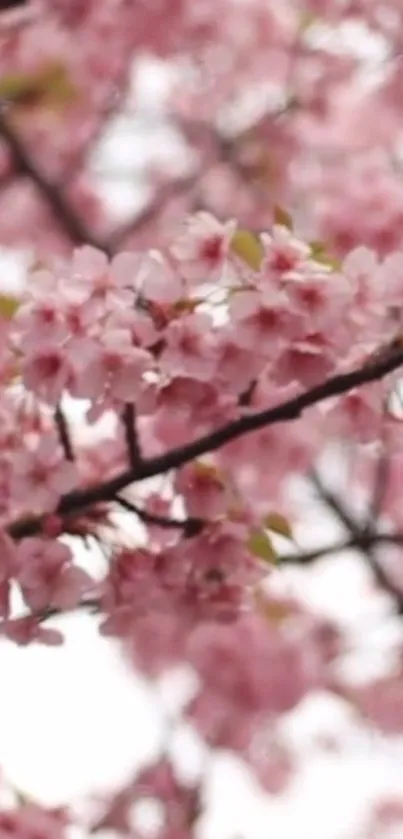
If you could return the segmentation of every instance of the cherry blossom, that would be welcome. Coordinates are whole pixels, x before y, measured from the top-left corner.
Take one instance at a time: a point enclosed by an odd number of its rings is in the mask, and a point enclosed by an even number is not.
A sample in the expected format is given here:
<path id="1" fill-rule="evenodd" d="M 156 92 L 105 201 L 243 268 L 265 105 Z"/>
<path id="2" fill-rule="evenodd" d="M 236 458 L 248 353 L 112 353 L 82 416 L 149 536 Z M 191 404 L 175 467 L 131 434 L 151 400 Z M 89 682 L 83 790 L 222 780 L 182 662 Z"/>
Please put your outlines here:
<path id="1" fill-rule="evenodd" d="M 91 585 L 91 578 L 82 570 L 73 566 L 71 553 L 68 547 L 60 542 L 54 541 L 47 542 L 43 539 L 27 538 L 21 543 L 17 555 L 18 570 L 17 577 L 25 601 L 29 607 L 35 611 L 40 611 L 51 606 L 60 609 L 71 609 L 79 603 L 82 596 Z"/>
<path id="2" fill-rule="evenodd" d="M 65 460 L 59 446 L 55 440 L 49 436 L 42 439 L 34 450 L 26 449 L 16 455 L 14 477 L 11 488 L 11 492 L 16 500 L 23 503 L 28 509 L 44 511 L 50 511 L 56 508 L 61 496 L 73 488 L 77 481 L 77 474 L 74 465 Z"/>

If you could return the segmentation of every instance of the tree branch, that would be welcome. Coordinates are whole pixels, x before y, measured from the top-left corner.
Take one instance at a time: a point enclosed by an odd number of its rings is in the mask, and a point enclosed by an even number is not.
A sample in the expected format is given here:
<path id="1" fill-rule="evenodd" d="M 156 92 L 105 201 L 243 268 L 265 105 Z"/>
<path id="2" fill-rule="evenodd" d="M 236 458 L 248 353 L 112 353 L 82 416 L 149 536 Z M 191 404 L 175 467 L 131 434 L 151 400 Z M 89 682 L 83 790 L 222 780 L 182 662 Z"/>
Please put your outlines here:
<path id="1" fill-rule="evenodd" d="M 161 455 L 143 461 L 140 467 L 134 473 L 132 469 L 126 470 L 108 481 L 88 488 L 75 490 L 62 497 L 57 511 L 62 517 L 78 512 L 84 508 L 102 501 L 111 501 L 118 493 L 131 484 L 166 473 L 218 448 L 243 435 L 277 423 L 291 421 L 300 417 L 305 410 L 331 397 L 343 394 L 358 386 L 378 380 L 400 367 L 403 363 L 403 349 L 401 348 L 387 357 L 383 357 L 349 373 L 334 376 L 323 383 L 279 405 L 257 413 L 246 415 L 190 443 Z M 32 517 L 12 523 L 7 530 L 13 538 L 20 538 L 34 534 L 41 530 L 41 517 Z"/>
<path id="2" fill-rule="evenodd" d="M 18 171 L 29 178 L 33 182 L 73 244 L 88 244 L 103 251 L 110 256 L 118 249 L 129 235 L 140 232 L 157 217 L 162 213 L 164 209 L 172 199 L 186 193 L 194 183 L 194 177 L 187 177 L 178 180 L 161 188 L 146 206 L 130 220 L 113 232 L 107 240 L 98 239 L 86 225 L 84 221 L 73 209 L 63 193 L 62 185 L 52 182 L 43 174 L 32 159 L 23 142 L 15 131 L 4 113 L 0 111 L 0 135 L 6 142 L 11 152 Z"/>
<path id="3" fill-rule="evenodd" d="M 328 488 L 324 485 L 318 473 L 314 469 L 309 477 L 318 494 L 321 501 L 334 513 L 336 518 L 342 523 L 353 538 L 360 538 L 363 528 L 361 528 L 335 494 Z"/>
<path id="4" fill-rule="evenodd" d="M 287 564 L 290 565 L 308 565 L 321 558 L 348 550 L 355 550 L 359 552 L 365 552 L 370 548 L 376 545 L 385 544 L 399 546 L 403 546 L 403 533 L 375 533 L 369 534 L 362 532 L 357 538 L 353 537 L 330 544 L 321 546 L 306 552 L 285 554 L 279 557 L 279 565 Z M 399 595 L 403 597 L 403 592 L 399 591 Z"/>
<path id="5" fill-rule="evenodd" d="M 194 517 L 190 517 L 186 519 L 177 519 L 156 514 L 151 513 L 126 500 L 122 496 L 117 495 L 115 500 L 121 506 L 128 511 L 134 513 L 140 520 L 146 524 L 154 525 L 163 528 L 178 530 L 183 530 L 188 537 L 196 535 L 200 532 L 204 525 L 203 520 Z"/>
<path id="6" fill-rule="evenodd" d="M 63 448 L 66 459 L 70 461 L 74 461 L 74 454 L 67 422 L 65 415 L 60 405 L 58 405 L 55 412 L 55 423 L 58 431 L 60 442 Z"/>
<path id="7" fill-rule="evenodd" d="M 34 617 L 38 622 L 42 623 L 52 618 L 63 617 L 77 611 L 88 611 L 93 614 L 96 614 L 100 609 L 100 601 L 95 598 L 86 598 L 71 608 L 63 609 L 56 607 L 50 607 L 40 612 L 32 612 L 27 615 L 22 616 L 25 617 Z"/>
<path id="8" fill-rule="evenodd" d="M 28 6 L 28 0 L 0 0 L 0 11 L 18 8 L 22 6 Z"/>
<path id="9" fill-rule="evenodd" d="M 403 590 L 393 582 L 381 563 L 376 559 L 376 545 L 387 542 L 391 544 L 403 544 L 400 535 L 388 534 L 380 534 L 370 528 L 365 524 L 361 527 L 354 520 L 341 501 L 334 496 L 332 492 L 325 488 L 317 475 L 314 475 L 315 484 L 323 501 L 334 513 L 341 523 L 345 526 L 351 537 L 347 546 L 359 549 L 366 561 L 378 586 L 392 597 L 395 603 L 397 614 L 403 616 Z"/>
<path id="10" fill-rule="evenodd" d="M 84 222 L 72 209 L 68 201 L 64 198 L 61 186 L 48 179 L 38 168 L 30 156 L 23 143 L 11 126 L 9 121 L 0 110 L 0 135 L 6 142 L 11 152 L 18 170 L 21 174 L 27 176 L 35 185 L 42 196 L 73 243 L 80 244 L 85 243 L 108 252 L 108 245 L 96 238 L 86 226 Z"/>
<path id="11" fill-rule="evenodd" d="M 143 460 L 140 448 L 136 426 L 136 413 L 135 406 L 129 402 L 125 407 L 123 413 L 123 422 L 130 467 L 133 472 L 140 468 Z"/>

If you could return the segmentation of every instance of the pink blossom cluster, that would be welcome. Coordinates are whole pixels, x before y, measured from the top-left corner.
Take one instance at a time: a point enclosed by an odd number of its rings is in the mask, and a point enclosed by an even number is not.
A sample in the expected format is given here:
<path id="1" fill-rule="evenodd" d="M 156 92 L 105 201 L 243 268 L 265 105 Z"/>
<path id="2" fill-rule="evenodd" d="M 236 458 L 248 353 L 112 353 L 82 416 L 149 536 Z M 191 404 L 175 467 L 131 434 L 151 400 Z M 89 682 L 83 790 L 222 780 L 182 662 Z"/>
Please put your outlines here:
<path id="1" fill-rule="evenodd" d="M 382 259 L 364 247 L 353 249 L 338 266 L 316 245 L 302 241 L 283 223 L 258 236 L 203 213 L 188 218 L 176 239 L 162 252 L 121 252 L 111 259 L 90 246 L 75 250 L 71 259 L 34 267 L 12 317 L 3 314 L 0 366 L 2 380 L 0 449 L 2 542 L 0 586 L 2 634 L 18 644 L 62 642 L 60 630 L 48 624 L 49 618 L 87 603 L 99 612 L 101 632 L 121 640 L 129 660 L 152 680 L 178 665 L 191 667 L 199 683 L 183 714 L 210 748 L 230 750 L 246 761 L 266 790 L 280 791 L 292 776 L 296 758 L 282 738 L 276 724 L 315 690 L 332 690 L 344 696 L 379 727 L 400 731 L 399 699 L 402 679 L 387 679 L 357 691 L 338 676 L 336 665 L 343 646 L 337 630 L 299 607 L 261 593 L 271 571 L 270 513 L 285 506 L 288 480 L 309 470 L 327 439 L 355 439 L 362 454 L 362 477 L 369 469 L 368 445 L 377 441 L 381 427 L 398 447 L 401 429 L 392 412 L 385 414 L 385 399 L 396 382 L 396 374 L 319 403 L 290 423 L 270 424 L 182 462 L 165 476 L 164 487 L 140 491 L 142 464 L 162 458 L 227 425 L 292 399 L 333 376 L 370 363 L 400 332 L 403 254 L 395 252 Z M 122 473 L 128 473 L 121 487 L 128 510 L 139 511 L 144 534 L 120 545 L 112 520 L 120 502 L 116 496 L 84 496 Z M 94 536 L 105 541 L 110 550 L 108 569 L 100 583 L 79 566 L 78 539 Z M 81 437 L 70 417 L 66 396 L 85 401 L 85 430 L 96 433 L 98 421 L 111 418 L 113 429 L 95 445 Z M 156 794 L 168 807 L 172 793 Z M 16 595 L 23 603 L 23 614 L 13 606 Z M 176 803 L 171 818 L 183 818 Z M 132 452 L 133 439 L 140 453 L 138 462 Z"/>
<path id="2" fill-rule="evenodd" d="M 210 746 L 233 750 L 248 762 L 267 789 L 279 789 L 290 776 L 294 760 L 275 733 L 275 721 L 295 708 L 309 692 L 336 686 L 332 665 L 340 650 L 337 631 L 299 608 L 258 594 L 271 572 L 270 512 L 285 509 L 287 481 L 310 468 L 326 439 L 355 438 L 361 449 L 375 440 L 385 417 L 385 397 L 395 382 L 394 374 L 313 406 L 292 423 L 271 424 L 182 461 L 180 452 L 203 436 L 302 394 L 332 376 L 366 364 L 389 343 L 402 302 L 402 255 L 397 252 L 382 260 L 366 248 L 356 248 L 338 267 L 314 244 L 303 242 L 283 223 L 258 236 L 202 213 L 188 218 L 179 234 L 164 251 L 122 252 L 111 259 L 89 245 L 75 250 L 71 259 L 34 267 L 12 318 L 2 318 L 0 463 L 2 540 L 1 579 L 1 633 L 21 645 L 35 640 L 54 645 L 63 639 L 58 629 L 47 625 L 49 617 L 88 602 L 101 614 L 101 632 L 121 639 L 130 659 L 152 679 L 179 664 L 192 667 L 200 684 L 184 713 Z M 91 536 L 104 540 L 111 550 L 107 571 L 101 583 L 80 568 L 77 559 L 77 539 Z M 122 475 L 123 506 L 142 522 L 144 535 L 119 544 L 112 521 L 119 504 L 118 492 L 96 494 Z M 113 431 L 88 444 L 71 421 L 65 396 L 85 401 L 85 428 L 96 433 L 99 420 L 112 419 Z M 154 475 L 166 472 L 164 487 L 141 490 L 143 464 L 162 461 Z M 177 465 L 165 471 L 162 458 L 179 451 Z M 13 593 L 18 593 L 26 610 L 22 616 L 14 609 Z M 398 431 L 392 414 L 387 421 L 397 440 Z"/>
<path id="3" fill-rule="evenodd" d="M 230 422 L 278 404 L 318 384 L 331 375 L 366 363 L 373 353 L 390 341 L 393 318 L 402 305 L 401 254 L 395 252 L 382 262 L 364 248 L 351 252 L 340 269 L 334 269 L 308 245 L 279 223 L 258 239 L 238 229 L 232 221 L 223 225 L 207 214 L 192 216 L 165 252 L 121 253 L 111 259 L 88 245 L 75 251 L 71 259 L 34 269 L 13 318 L 2 322 L 1 472 L 1 517 L 4 528 L 24 516 L 43 516 L 42 532 L 14 546 L 8 539 L 3 561 L 4 599 L 3 616 L 7 619 L 9 582 L 16 579 L 28 606 L 35 611 L 75 603 L 87 579 L 71 567 L 71 549 L 57 540 L 58 535 L 90 532 L 108 516 L 108 507 L 100 507 L 94 517 L 59 518 L 59 505 L 68 495 L 113 476 L 127 464 L 125 434 L 137 435 L 142 457 L 160 456 Z M 182 539 L 180 524 L 161 540 L 161 529 L 150 527 L 150 546 L 118 553 L 106 583 L 105 606 L 109 626 L 129 627 L 147 589 L 161 612 L 176 611 L 179 602 L 194 614 L 232 618 L 248 602 L 249 591 L 267 573 L 263 562 L 250 550 L 250 540 L 265 527 L 264 521 L 272 506 L 281 506 L 287 479 L 311 466 L 326 434 L 369 442 L 376 437 L 384 417 L 384 401 L 392 382 L 385 378 L 310 409 L 293 424 L 278 423 L 231 441 L 204 456 L 185 463 L 172 475 L 170 497 L 150 496 L 148 512 L 171 514 L 179 500 L 185 516 L 204 524 Z M 74 438 L 74 429 L 64 429 L 59 407 L 66 396 L 87 400 L 87 426 L 108 415 L 115 417 L 115 436 L 99 445 L 104 454 Z M 65 437 L 70 430 L 72 451 L 67 450 Z M 134 467 L 126 485 L 137 480 Z M 31 580 L 23 569 L 29 563 Z"/>

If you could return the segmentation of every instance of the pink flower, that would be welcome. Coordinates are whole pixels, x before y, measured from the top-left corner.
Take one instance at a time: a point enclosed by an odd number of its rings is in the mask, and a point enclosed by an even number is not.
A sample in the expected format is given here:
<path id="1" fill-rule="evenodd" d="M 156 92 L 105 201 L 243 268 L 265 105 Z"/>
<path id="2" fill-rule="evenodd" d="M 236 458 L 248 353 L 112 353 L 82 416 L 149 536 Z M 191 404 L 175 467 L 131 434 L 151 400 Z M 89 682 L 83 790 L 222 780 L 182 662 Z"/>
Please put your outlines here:
<path id="1" fill-rule="evenodd" d="M 222 224 L 209 214 L 200 212 L 189 218 L 186 223 L 185 230 L 171 247 L 172 255 L 179 265 L 180 272 L 184 278 L 192 282 L 199 283 L 214 282 L 221 277 L 225 262 L 228 255 L 231 240 L 237 224 L 232 221 Z"/>
<path id="2" fill-rule="evenodd" d="M 56 346 L 52 345 L 40 345 L 31 351 L 23 363 L 23 382 L 26 388 L 51 405 L 55 405 L 60 399 L 64 390 L 69 389 L 73 378 L 73 372 L 66 351 Z"/>
<path id="3" fill-rule="evenodd" d="M 330 404 L 324 406 L 322 410 L 334 426 L 335 434 L 344 437 L 354 438 L 363 443 L 379 439 L 380 431 L 384 417 L 385 389 L 381 382 L 364 386 L 358 389 L 354 389 L 335 400 L 329 400 Z"/>
<path id="4" fill-rule="evenodd" d="M 290 312 L 288 300 L 284 292 L 271 290 L 263 291 L 242 291 L 235 293 L 230 302 L 230 315 L 233 320 L 239 346 L 270 359 L 292 340 L 301 333 L 300 320 L 295 314 Z"/>
<path id="5" fill-rule="evenodd" d="M 284 278 L 283 285 L 288 297 L 290 309 L 301 317 L 301 325 L 304 332 L 323 332 L 327 329 L 331 330 L 340 329 L 347 314 L 352 297 L 349 285 L 344 276 L 332 273 L 329 268 L 327 272 L 319 266 L 312 267 L 308 262 L 301 271 L 290 274 Z"/>
<path id="6" fill-rule="evenodd" d="M 91 578 L 83 570 L 72 564 L 72 555 L 70 549 L 59 541 L 32 537 L 23 540 L 19 546 L 18 555 L 19 570 L 17 577 L 25 601 L 30 608 L 36 611 L 40 611 L 51 606 L 62 610 L 74 608 L 80 601 L 83 595 L 93 584 Z"/>
<path id="7" fill-rule="evenodd" d="M 40 621 L 34 616 L 25 616 L 27 617 L 17 618 L 6 620 L 0 623 L 0 635 L 3 635 L 10 640 L 21 646 L 25 646 L 34 642 L 42 643 L 51 646 L 58 646 L 63 643 L 63 634 L 57 630 L 49 628 L 45 626 L 41 626 Z"/>
<path id="8" fill-rule="evenodd" d="M 44 344 L 49 346 L 55 345 L 66 337 L 66 330 L 64 325 L 62 309 L 60 305 L 61 300 L 53 295 L 42 300 L 26 303 L 21 306 L 13 319 L 13 330 L 17 330 L 19 344 L 26 351 L 35 351 L 39 345 Z"/>
<path id="9" fill-rule="evenodd" d="M 248 527 L 241 523 L 221 522 L 204 528 L 200 535 L 184 542 L 178 548 L 176 553 L 189 563 L 189 571 L 186 585 L 192 600 L 203 607 L 203 617 L 220 617 L 220 611 L 224 619 L 236 616 L 243 603 L 248 602 L 249 589 L 267 576 L 267 566 L 249 552 L 247 544 L 249 534 Z"/>
<path id="10" fill-rule="evenodd" d="M 133 292 L 136 287 L 140 262 L 137 254 L 121 253 L 114 257 L 110 263 L 106 255 L 101 251 L 90 246 L 84 246 L 74 251 L 70 272 L 74 283 L 78 281 L 85 283 L 92 298 L 98 303 L 100 312 L 110 309 L 117 305 L 130 305 L 133 301 Z"/>
<path id="11" fill-rule="evenodd" d="M 257 724 L 255 733 L 242 756 L 245 761 L 251 768 L 255 776 L 265 791 L 272 795 L 279 795 L 284 791 L 294 776 L 296 766 L 294 757 L 290 749 L 269 731 L 267 737 L 265 731 L 261 731 Z"/>
<path id="12" fill-rule="evenodd" d="M 174 303 L 185 296 L 185 291 L 183 279 L 170 265 L 166 263 L 158 252 L 151 252 L 142 257 L 140 264 L 138 276 L 138 286 L 145 299 L 163 304 L 170 304 Z"/>
<path id="13" fill-rule="evenodd" d="M 16 573 L 18 566 L 17 551 L 16 546 L 6 531 L 0 528 L 0 618 L 8 618 L 10 610 L 10 604 L 11 582 Z"/>
<path id="14" fill-rule="evenodd" d="M 185 466 L 178 472 L 175 482 L 175 489 L 184 496 L 185 503 L 188 514 L 192 517 L 198 517 L 206 519 L 214 519 L 225 513 L 231 499 L 231 494 L 228 489 L 224 478 L 217 469 L 202 462 L 196 462 Z"/>
<path id="15" fill-rule="evenodd" d="M 382 277 L 383 272 L 376 254 L 368 248 L 362 246 L 355 248 L 348 253 L 343 261 L 342 271 L 348 282 L 352 293 L 352 304 L 349 310 L 349 317 L 353 323 L 362 328 L 368 325 L 369 329 L 376 326 L 378 318 L 382 314 L 384 307 L 383 297 L 385 293 L 384 284 Z"/>
<path id="16" fill-rule="evenodd" d="M 359 688 L 347 689 L 347 695 L 356 705 L 363 716 L 380 729 L 388 734 L 400 734 L 403 730 L 403 686 L 402 673 L 381 678 L 374 682 Z"/>
<path id="17" fill-rule="evenodd" d="M 130 333 L 126 330 L 107 331 L 102 342 L 89 344 L 86 355 L 77 353 L 75 357 L 75 368 L 77 372 L 77 384 L 75 388 L 75 395 L 84 398 L 88 398 L 95 401 L 105 399 L 117 400 L 123 402 L 134 402 L 144 386 L 143 375 L 153 364 L 152 356 L 144 349 L 132 345 Z"/>
<path id="18" fill-rule="evenodd" d="M 273 366 L 273 378 L 278 385 L 286 385 L 296 381 L 307 390 L 322 382 L 334 371 L 337 363 L 336 355 L 333 348 L 329 344 L 325 335 L 308 335 L 306 339 L 294 343 L 287 347 Z"/>
<path id="19" fill-rule="evenodd" d="M 191 283 L 215 283 L 222 278 L 226 260 L 228 256 L 231 240 L 237 224 L 232 221 L 222 224 L 208 213 L 200 212 L 187 220 L 184 232 L 170 248 L 171 253 L 178 264 L 180 274 Z"/>
<path id="20" fill-rule="evenodd" d="M 149 551 L 139 549 L 137 550 L 123 550 L 116 556 L 103 586 L 104 610 L 107 614 L 121 614 L 124 620 L 126 615 L 130 618 L 147 613 L 147 611 L 165 601 L 158 579 L 155 574 L 155 556 Z"/>
<path id="21" fill-rule="evenodd" d="M 64 459 L 58 443 L 51 436 L 44 436 L 39 442 L 36 449 L 32 450 L 27 449 L 16 454 L 14 462 L 14 471 L 11 483 L 11 492 L 16 501 L 21 502 L 28 510 L 40 512 L 50 512 L 56 508 L 62 495 L 66 494 L 76 486 L 78 477 L 75 465 Z"/>
<path id="22" fill-rule="evenodd" d="M 68 826 L 68 820 L 66 812 L 61 809 L 47 809 L 30 802 L 21 804 L 14 809 L 3 810 L 0 814 L 0 835 L 1 839 L 34 839 L 40 835 L 43 839 L 62 839 L 66 834 L 65 828 Z"/>
<path id="23" fill-rule="evenodd" d="M 11 578 L 15 574 L 17 567 L 17 547 L 11 538 L 4 529 L 0 528 L 0 582 L 3 583 Z"/>
<path id="24" fill-rule="evenodd" d="M 217 364 L 217 354 L 212 329 L 212 321 L 207 315 L 197 313 L 184 316 L 174 320 L 170 323 L 164 332 L 164 340 L 166 345 L 160 357 L 159 362 L 161 369 L 171 377 L 178 376 L 188 376 L 203 381 L 207 381 L 213 377 Z"/>
<path id="25" fill-rule="evenodd" d="M 224 387 L 226 392 L 240 395 L 245 392 L 252 382 L 261 373 L 265 363 L 264 359 L 251 349 L 247 349 L 239 345 L 237 329 L 231 331 L 223 335 L 221 332 L 218 347 L 217 378 L 220 388 Z"/>
<path id="26" fill-rule="evenodd" d="M 256 615 L 249 614 L 240 617 L 235 624 L 220 626 L 209 624 L 200 626 L 190 638 L 188 648 L 189 658 L 201 680 L 199 697 L 189 706 L 190 717 L 208 740 L 216 746 L 245 750 L 257 722 L 262 720 L 262 714 L 268 720 L 296 707 L 315 682 L 317 676 L 312 670 L 302 644 L 287 638 L 278 630 Z"/>
<path id="27" fill-rule="evenodd" d="M 272 229 L 270 234 L 266 233 L 261 235 L 261 241 L 264 248 L 264 256 L 261 268 L 262 275 L 282 275 L 297 269 L 310 258 L 310 249 L 308 245 L 296 238 L 292 232 L 285 226 L 275 224 Z"/>

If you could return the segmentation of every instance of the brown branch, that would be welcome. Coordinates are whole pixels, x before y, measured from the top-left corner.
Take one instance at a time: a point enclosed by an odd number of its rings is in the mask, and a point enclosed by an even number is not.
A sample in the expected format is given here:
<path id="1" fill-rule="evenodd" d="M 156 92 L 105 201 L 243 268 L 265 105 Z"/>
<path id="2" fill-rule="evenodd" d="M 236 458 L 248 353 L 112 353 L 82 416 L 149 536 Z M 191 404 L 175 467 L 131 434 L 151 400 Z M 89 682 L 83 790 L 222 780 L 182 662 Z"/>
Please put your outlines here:
<path id="1" fill-rule="evenodd" d="M 243 435 L 280 422 L 288 422 L 299 418 L 305 410 L 331 397 L 343 394 L 358 386 L 378 380 L 400 367 L 403 363 L 403 349 L 399 349 L 387 358 L 383 357 L 350 372 L 334 376 L 323 383 L 279 405 L 257 413 L 246 415 L 225 425 L 193 442 L 169 451 L 164 454 L 145 460 L 135 472 L 129 468 L 106 482 L 84 489 L 75 490 L 62 497 L 57 512 L 63 517 L 77 512 L 95 503 L 113 500 L 115 496 L 130 484 L 166 473 L 218 448 Z M 16 539 L 41 531 L 41 517 L 31 517 L 12 523 L 7 530 Z"/>
<path id="2" fill-rule="evenodd" d="M 110 256 L 119 248 L 129 235 L 142 232 L 150 223 L 160 216 L 171 200 L 186 193 L 195 183 L 195 176 L 179 179 L 159 189 L 147 205 L 131 219 L 118 227 L 106 240 L 97 238 L 86 225 L 84 221 L 74 210 L 64 195 L 62 185 L 49 180 L 40 170 L 32 159 L 23 142 L 13 128 L 10 122 L 0 110 L 0 134 L 6 142 L 12 154 L 16 166 L 19 173 L 30 178 L 52 211 L 68 237 L 73 244 L 88 244 L 101 250 Z"/>
<path id="3" fill-rule="evenodd" d="M 136 413 L 134 405 L 129 403 L 124 407 L 123 418 L 123 422 L 130 467 L 133 472 L 140 468 L 143 460 L 140 447 L 136 426 Z"/>
<path id="4" fill-rule="evenodd" d="M 390 467 L 389 453 L 386 445 L 383 444 L 378 460 L 376 470 L 375 476 L 373 497 L 371 501 L 368 517 L 367 526 L 368 531 L 373 531 L 376 527 L 377 522 L 381 514 L 384 498 L 389 476 L 389 465 Z"/>
<path id="5" fill-rule="evenodd" d="M 186 519 L 177 519 L 148 512 L 147 510 L 140 508 L 133 503 L 128 501 L 118 494 L 115 500 L 121 506 L 129 512 L 134 513 L 143 523 L 158 526 L 162 528 L 178 530 L 183 530 L 186 536 L 190 537 L 198 534 L 204 526 L 203 520 L 194 517 L 190 517 Z"/>
<path id="6" fill-rule="evenodd" d="M 58 431 L 59 437 L 66 459 L 70 461 L 74 461 L 74 453 L 66 418 L 60 405 L 58 405 L 55 412 L 55 423 Z"/>
<path id="7" fill-rule="evenodd" d="M 356 521 L 337 496 L 327 487 L 323 483 L 318 473 L 314 469 L 310 476 L 311 482 L 316 490 L 321 501 L 334 513 L 336 518 L 343 524 L 352 537 L 359 538 L 363 528 L 358 525 Z"/>
<path id="8" fill-rule="evenodd" d="M 22 6 L 28 6 L 28 0 L 0 0 L 0 11 L 18 8 Z"/>
<path id="9" fill-rule="evenodd" d="M 63 609 L 56 607 L 49 607 L 39 612 L 31 612 L 24 615 L 21 617 L 34 617 L 39 623 L 43 623 L 48 620 L 54 618 L 64 617 L 79 611 L 87 611 L 92 614 L 97 614 L 100 610 L 101 603 L 99 599 L 93 598 L 86 598 L 71 608 Z"/>
<path id="10" fill-rule="evenodd" d="M 342 502 L 331 491 L 324 487 L 318 476 L 314 475 L 313 479 L 321 499 L 332 511 L 347 530 L 351 537 L 350 541 L 347 546 L 358 548 L 366 561 L 378 586 L 392 597 L 395 603 L 397 614 L 403 616 L 403 589 L 393 582 L 376 555 L 376 546 L 381 543 L 402 544 L 401 536 L 392 534 L 379 534 L 374 530 L 366 525 L 360 526 L 353 518 Z"/>
<path id="11" fill-rule="evenodd" d="M 51 181 L 41 172 L 32 159 L 24 144 L 19 137 L 4 114 L 0 110 L 0 135 L 6 142 L 12 154 L 16 167 L 21 174 L 26 176 L 33 182 L 44 199 L 73 243 L 80 244 L 85 243 L 104 250 L 108 252 L 108 246 L 103 242 L 98 240 L 86 226 L 84 222 L 73 210 L 64 196 L 60 185 Z"/>
<path id="12" fill-rule="evenodd" d="M 348 550 L 355 550 L 359 552 L 365 552 L 370 548 L 376 545 L 387 544 L 403 547 L 403 533 L 376 533 L 368 534 L 363 532 L 356 537 L 353 537 L 330 544 L 321 546 L 310 551 L 280 555 L 278 561 L 279 565 L 287 564 L 290 565 L 309 565 L 319 559 Z M 403 597 L 403 590 L 398 594 Z"/>

